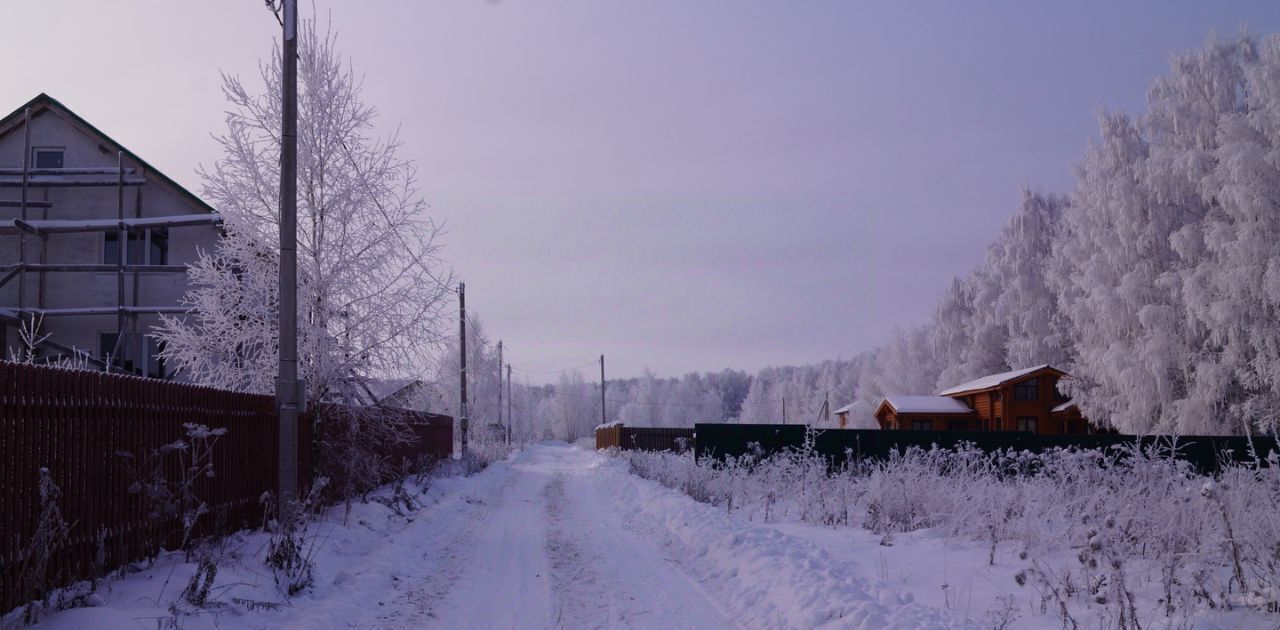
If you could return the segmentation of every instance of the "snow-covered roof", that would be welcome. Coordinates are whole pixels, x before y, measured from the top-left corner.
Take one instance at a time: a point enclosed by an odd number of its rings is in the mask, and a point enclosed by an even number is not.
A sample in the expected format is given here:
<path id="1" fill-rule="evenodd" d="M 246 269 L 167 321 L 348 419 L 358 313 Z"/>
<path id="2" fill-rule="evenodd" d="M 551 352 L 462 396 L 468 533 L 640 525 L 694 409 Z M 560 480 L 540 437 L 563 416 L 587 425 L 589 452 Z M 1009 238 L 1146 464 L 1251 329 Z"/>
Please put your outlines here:
<path id="1" fill-rule="evenodd" d="M 852 403 L 842 407 L 833 411 L 834 414 L 838 414 L 849 413 L 854 405 Z"/>
<path id="2" fill-rule="evenodd" d="M 1069 400 L 1052 408 L 1051 412 L 1054 413 L 1066 411 L 1066 410 L 1077 406 L 1073 400 Z"/>
<path id="3" fill-rule="evenodd" d="M 423 384 L 419 379 L 379 379 L 355 377 L 341 380 L 334 388 L 334 396 L 338 401 L 363 406 L 381 405 L 414 410 L 426 411 L 425 400 L 420 400 L 416 388 L 420 388 Z"/>
<path id="4" fill-rule="evenodd" d="M 940 396 L 948 396 L 964 392 L 981 390 L 993 388 L 1040 370 L 1052 367 L 1046 364 L 1028 368 L 984 376 L 979 378 L 950 388 L 940 392 Z"/>
<path id="5" fill-rule="evenodd" d="M 973 413 L 972 409 L 956 399 L 944 396 L 905 396 L 895 395 L 885 398 L 884 402 L 888 404 L 898 413 L 927 413 L 948 414 Z"/>

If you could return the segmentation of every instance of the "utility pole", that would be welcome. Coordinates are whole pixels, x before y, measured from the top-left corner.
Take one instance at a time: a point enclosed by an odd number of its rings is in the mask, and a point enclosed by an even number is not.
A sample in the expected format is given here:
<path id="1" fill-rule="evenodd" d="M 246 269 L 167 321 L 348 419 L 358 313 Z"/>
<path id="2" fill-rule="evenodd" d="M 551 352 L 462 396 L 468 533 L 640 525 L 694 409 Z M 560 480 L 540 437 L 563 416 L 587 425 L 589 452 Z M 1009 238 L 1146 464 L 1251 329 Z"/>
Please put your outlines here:
<path id="1" fill-rule="evenodd" d="M 514 420 L 512 412 L 512 407 L 513 395 L 511 387 L 511 381 L 512 367 L 509 363 L 506 365 L 507 407 L 507 417 L 508 421 L 507 430 L 507 442 L 510 443 L 511 439 Z"/>
<path id="2" fill-rule="evenodd" d="M 602 425 L 607 423 L 606 416 L 606 391 L 605 368 L 605 357 L 602 353 L 600 357 L 601 383 L 600 391 L 601 393 L 601 423 Z"/>
<path id="3" fill-rule="evenodd" d="M 782 422 L 785 426 L 786 422 L 786 398 L 782 397 L 781 401 L 782 405 Z"/>
<path id="4" fill-rule="evenodd" d="M 460 378 L 460 455 L 465 457 L 468 443 L 468 415 L 467 392 L 467 366 L 466 333 L 465 283 L 460 282 L 457 290 L 459 298 L 460 314 L 460 359 L 461 363 Z"/>
<path id="5" fill-rule="evenodd" d="M 297 376 L 297 290 L 296 225 L 297 201 L 297 0 L 283 0 L 282 93 L 282 124 L 280 166 L 280 234 L 279 305 L 279 362 L 276 395 L 279 414 L 278 498 L 282 523 L 291 524 L 294 518 L 298 487 L 297 468 L 297 421 L 300 408 L 299 395 L 300 386 Z M 123 261 L 125 244 L 122 240 L 119 245 Z"/>
<path id="6" fill-rule="evenodd" d="M 498 424 L 503 427 L 503 389 L 502 384 L 503 348 L 503 343 L 500 339 L 497 344 L 498 362 L 498 370 L 499 382 L 497 402 L 498 402 Z"/>

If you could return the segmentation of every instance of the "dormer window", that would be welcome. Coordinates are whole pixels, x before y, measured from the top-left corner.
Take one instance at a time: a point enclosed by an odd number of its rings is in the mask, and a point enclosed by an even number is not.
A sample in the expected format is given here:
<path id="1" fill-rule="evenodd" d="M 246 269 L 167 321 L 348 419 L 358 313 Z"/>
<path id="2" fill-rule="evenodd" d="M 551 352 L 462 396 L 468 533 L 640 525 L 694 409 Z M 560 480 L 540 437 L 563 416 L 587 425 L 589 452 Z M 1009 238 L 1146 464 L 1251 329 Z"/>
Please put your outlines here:
<path id="1" fill-rule="evenodd" d="M 1020 401 L 1034 401 L 1038 400 L 1038 378 L 1030 378 L 1014 385 L 1014 399 Z"/>
<path id="2" fill-rule="evenodd" d="M 64 168 L 64 148 L 60 147 L 36 147 L 32 149 L 32 160 L 33 168 L 38 169 L 59 169 Z"/>

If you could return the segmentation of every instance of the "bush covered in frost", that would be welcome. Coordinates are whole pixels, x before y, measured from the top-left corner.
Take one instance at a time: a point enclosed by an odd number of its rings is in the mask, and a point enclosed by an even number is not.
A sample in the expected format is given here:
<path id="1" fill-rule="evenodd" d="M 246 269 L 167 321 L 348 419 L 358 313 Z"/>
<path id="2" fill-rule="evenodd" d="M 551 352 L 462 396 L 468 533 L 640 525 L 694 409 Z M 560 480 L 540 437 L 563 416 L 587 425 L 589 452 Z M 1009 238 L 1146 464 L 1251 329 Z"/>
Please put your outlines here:
<path id="1" fill-rule="evenodd" d="M 1241 607 L 1263 608 L 1280 599 L 1280 465 L 1275 452 L 1257 464 L 1226 464 L 1213 476 L 1198 475 L 1186 462 L 1173 457 L 1172 441 L 1161 446 L 1105 450 L 1058 449 L 1039 454 L 1024 452 L 986 453 L 976 448 L 908 450 L 885 459 L 832 469 L 811 447 L 789 450 L 765 458 L 759 452 L 719 462 L 698 463 L 689 455 L 635 451 L 621 452 L 634 473 L 756 521 L 794 520 L 829 526 L 858 526 L 884 536 L 887 545 L 895 534 L 931 528 L 940 533 L 990 545 L 989 562 L 995 563 L 997 548 L 1013 548 L 1025 566 L 1017 582 L 1038 592 L 1042 609 L 1062 617 L 1065 627 L 1074 627 L 1081 612 L 1109 621 L 1109 627 L 1135 627 L 1133 590 L 1158 591 L 1162 612 L 1172 622 L 1205 610 Z"/>

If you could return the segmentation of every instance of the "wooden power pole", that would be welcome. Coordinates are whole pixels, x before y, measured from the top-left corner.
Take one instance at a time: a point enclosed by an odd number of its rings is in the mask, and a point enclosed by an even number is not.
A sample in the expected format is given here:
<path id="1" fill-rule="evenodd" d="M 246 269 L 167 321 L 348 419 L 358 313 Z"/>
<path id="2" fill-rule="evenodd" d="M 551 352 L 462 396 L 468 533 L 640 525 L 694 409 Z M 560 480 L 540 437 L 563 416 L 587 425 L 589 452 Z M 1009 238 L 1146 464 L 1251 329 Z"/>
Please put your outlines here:
<path id="1" fill-rule="evenodd" d="M 601 407 L 601 423 L 602 425 L 607 423 L 606 414 L 606 390 L 605 367 L 605 355 L 601 353 L 600 360 L 601 386 L 600 385 Z"/>

